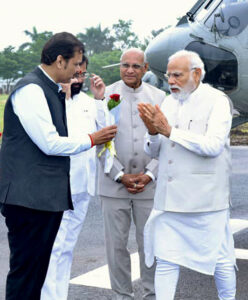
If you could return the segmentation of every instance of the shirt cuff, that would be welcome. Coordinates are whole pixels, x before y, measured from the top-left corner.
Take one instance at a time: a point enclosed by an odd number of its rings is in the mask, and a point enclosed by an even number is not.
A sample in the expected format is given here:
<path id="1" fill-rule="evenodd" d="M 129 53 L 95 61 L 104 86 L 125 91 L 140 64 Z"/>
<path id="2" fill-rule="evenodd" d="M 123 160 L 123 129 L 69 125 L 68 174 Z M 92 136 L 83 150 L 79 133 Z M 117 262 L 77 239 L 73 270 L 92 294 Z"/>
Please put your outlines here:
<path id="1" fill-rule="evenodd" d="M 114 177 L 114 181 L 116 181 L 119 177 L 124 175 L 124 173 L 125 172 L 121 171 Z"/>
<path id="2" fill-rule="evenodd" d="M 150 142 L 157 142 L 159 139 L 159 134 L 153 135 L 149 135 L 151 134 L 147 133 L 147 137 Z"/>
<path id="3" fill-rule="evenodd" d="M 95 101 L 96 106 L 99 107 L 104 107 L 108 104 L 107 103 L 105 98 L 101 99 L 97 100 L 99 99 L 94 99 Z"/>
<path id="4" fill-rule="evenodd" d="M 145 172 L 145 174 L 149 176 L 152 180 L 154 183 L 156 179 L 155 177 L 152 173 L 152 172 L 148 170 L 148 171 Z"/>
<path id="5" fill-rule="evenodd" d="M 92 146 L 92 141 L 89 135 L 87 133 L 87 138 L 86 136 L 87 141 L 85 141 L 85 146 L 86 150 L 90 149 Z"/>

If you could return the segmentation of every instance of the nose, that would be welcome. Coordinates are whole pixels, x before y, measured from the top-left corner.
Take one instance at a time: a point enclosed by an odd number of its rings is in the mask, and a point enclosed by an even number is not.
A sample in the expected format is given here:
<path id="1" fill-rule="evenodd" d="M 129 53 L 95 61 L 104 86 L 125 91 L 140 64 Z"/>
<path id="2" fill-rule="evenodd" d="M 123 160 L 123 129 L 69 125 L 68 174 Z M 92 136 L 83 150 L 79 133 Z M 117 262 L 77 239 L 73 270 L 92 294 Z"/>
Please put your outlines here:
<path id="1" fill-rule="evenodd" d="M 81 68 L 80 70 L 80 65 L 78 64 L 77 66 L 76 64 L 75 73 L 79 73 L 80 75 Z"/>
<path id="2" fill-rule="evenodd" d="M 134 70 L 132 66 L 131 65 L 127 68 L 127 72 L 130 73 L 134 72 Z"/>
<path id="3" fill-rule="evenodd" d="M 169 76 L 168 80 L 168 84 L 171 85 L 175 84 L 176 83 L 175 80 L 174 76 Z"/>

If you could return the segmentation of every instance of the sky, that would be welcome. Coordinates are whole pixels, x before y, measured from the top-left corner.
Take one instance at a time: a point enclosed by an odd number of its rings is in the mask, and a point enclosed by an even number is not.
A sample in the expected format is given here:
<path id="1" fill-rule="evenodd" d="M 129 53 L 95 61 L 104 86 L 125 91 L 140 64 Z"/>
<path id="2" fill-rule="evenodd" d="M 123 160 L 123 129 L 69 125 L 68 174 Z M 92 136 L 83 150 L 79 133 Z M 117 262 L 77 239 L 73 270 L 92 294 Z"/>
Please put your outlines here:
<path id="1" fill-rule="evenodd" d="M 168 25 L 174 25 L 177 21 L 177 17 L 183 16 L 194 4 L 197 0 L 75 0 L 71 1 L 59 0 L 2 0 L 0 7 L 0 51 L 10 45 L 17 47 L 26 42 L 31 40 L 25 35 L 24 30 L 32 31 L 34 25 L 39 32 L 48 31 L 55 33 L 65 31 L 75 34 L 83 32 L 85 28 L 94 27 L 101 24 L 102 28 L 110 28 L 120 19 L 133 21 L 132 29 L 138 36 L 141 40 L 145 37 L 150 36 L 152 30 L 157 30 Z"/>

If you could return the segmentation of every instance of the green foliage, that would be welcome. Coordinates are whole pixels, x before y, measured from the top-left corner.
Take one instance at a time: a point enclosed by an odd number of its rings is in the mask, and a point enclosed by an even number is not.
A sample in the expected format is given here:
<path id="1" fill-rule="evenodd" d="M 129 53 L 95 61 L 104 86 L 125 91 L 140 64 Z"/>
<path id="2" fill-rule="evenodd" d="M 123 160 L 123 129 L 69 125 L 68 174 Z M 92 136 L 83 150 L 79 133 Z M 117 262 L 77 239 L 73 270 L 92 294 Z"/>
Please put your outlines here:
<path id="1" fill-rule="evenodd" d="M 92 56 L 94 54 L 100 53 L 106 51 L 111 51 L 113 48 L 115 38 L 111 36 L 110 31 L 108 28 L 106 28 L 102 30 L 100 23 L 97 27 L 94 27 L 86 28 L 85 33 L 78 33 L 77 38 L 84 44 L 86 48 L 86 52 L 88 56 Z"/>
<path id="2" fill-rule="evenodd" d="M 15 47 L 10 46 L 6 48 L 1 52 L 0 53 L 0 77 L 6 80 L 7 84 L 7 91 L 9 91 L 10 85 L 11 82 L 20 77 L 18 59 L 19 61 L 18 53 L 15 53 L 14 48 Z"/>
<path id="3" fill-rule="evenodd" d="M 7 84 L 7 91 L 9 92 L 10 83 L 17 79 L 22 77 L 29 72 L 35 68 L 40 62 L 41 51 L 46 41 L 52 36 L 52 32 L 46 32 L 38 33 L 35 27 L 33 27 L 33 32 L 25 31 L 25 34 L 31 38 L 31 43 L 26 43 L 21 45 L 18 50 L 11 46 L 4 49 L 0 54 L 0 77 L 6 80 Z"/>
<path id="4" fill-rule="evenodd" d="M 22 44 L 19 48 L 17 52 L 19 55 L 20 72 L 22 76 L 23 76 L 35 68 L 40 62 L 41 53 L 42 49 L 46 42 L 50 39 L 53 34 L 52 32 L 48 31 L 38 33 L 36 27 L 33 27 L 33 31 L 31 32 L 27 30 L 24 31 L 26 35 L 30 37 L 31 41 L 32 42 Z"/>
<path id="5" fill-rule="evenodd" d="M 108 68 L 106 69 L 102 69 L 102 67 L 111 64 L 118 63 L 120 60 L 121 52 L 120 50 L 116 50 L 114 51 L 110 51 L 99 53 L 101 54 L 96 54 L 91 57 L 90 58 L 88 68 L 88 72 L 97 74 L 98 75 L 103 79 L 106 85 L 108 85 L 120 79 L 119 67 Z"/>
<path id="6" fill-rule="evenodd" d="M 126 21 L 119 19 L 117 23 L 113 24 L 112 28 L 102 28 L 100 24 L 95 27 L 86 28 L 84 33 L 78 33 L 77 36 L 86 46 L 86 52 L 90 62 L 88 70 L 101 76 L 107 85 L 112 83 L 115 81 L 120 79 L 118 66 L 116 67 L 106 69 L 102 69 L 102 66 L 110 65 L 119 62 L 122 50 L 132 47 L 139 47 L 144 50 L 152 38 L 162 31 L 164 29 L 154 30 L 151 32 L 152 36 L 146 38 L 142 44 L 138 37 L 132 30 L 132 21 L 130 20 Z M 15 80 L 22 77 L 26 74 L 34 69 L 40 62 L 40 58 L 42 49 L 47 40 L 54 34 L 50 31 L 38 32 L 35 26 L 34 26 L 31 31 L 25 30 L 25 34 L 30 38 L 30 42 L 23 43 L 16 51 L 14 47 L 10 46 L 4 49 L 0 54 L 0 77 L 6 80 L 8 85 Z"/>
<path id="7" fill-rule="evenodd" d="M 133 47 L 138 47 L 141 45 L 140 41 L 138 37 L 131 29 L 132 21 L 130 20 L 126 21 L 119 19 L 118 23 L 117 23 L 112 26 L 113 32 L 114 30 L 115 42 L 115 48 L 118 49 L 122 50 L 127 49 Z"/>

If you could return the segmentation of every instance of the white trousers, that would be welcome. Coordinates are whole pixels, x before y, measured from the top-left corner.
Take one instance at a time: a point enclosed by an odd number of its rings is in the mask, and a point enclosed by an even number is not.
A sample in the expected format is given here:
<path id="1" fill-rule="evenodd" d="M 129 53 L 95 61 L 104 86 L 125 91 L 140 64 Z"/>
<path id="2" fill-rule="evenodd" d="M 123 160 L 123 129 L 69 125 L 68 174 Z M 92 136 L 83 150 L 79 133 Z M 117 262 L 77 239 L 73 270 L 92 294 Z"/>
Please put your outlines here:
<path id="1" fill-rule="evenodd" d="M 179 278 L 180 266 L 176 264 L 157 258 L 157 263 L 155 275 L 155 286 L 156 300 L 173 300 L 175 295 L 177 283 Z M 214 274 L 215 282 L 217 288 L 219 300 L 235 300 L 236 288 L 236 276 L 235 269 L 232 258 L 226 257 L 220 254 L 218 258 Z"/>
<path id="2" fill-rule="evenodd" d="M 55 240 L 52 251 L 51 255 L 48 269 L 46 277 L 41 293 L 41 300 L 65 300 L 67 299 L 69 284 L 71 268 L 73 256 L 73 251 L 75 246 L 84 221 L 86 216 L 90 197 L 89 193 L 80 193 L 82 194 L 72 195 L 74 210 L 69 210 L 64 212 L 60 227 Z"/>

